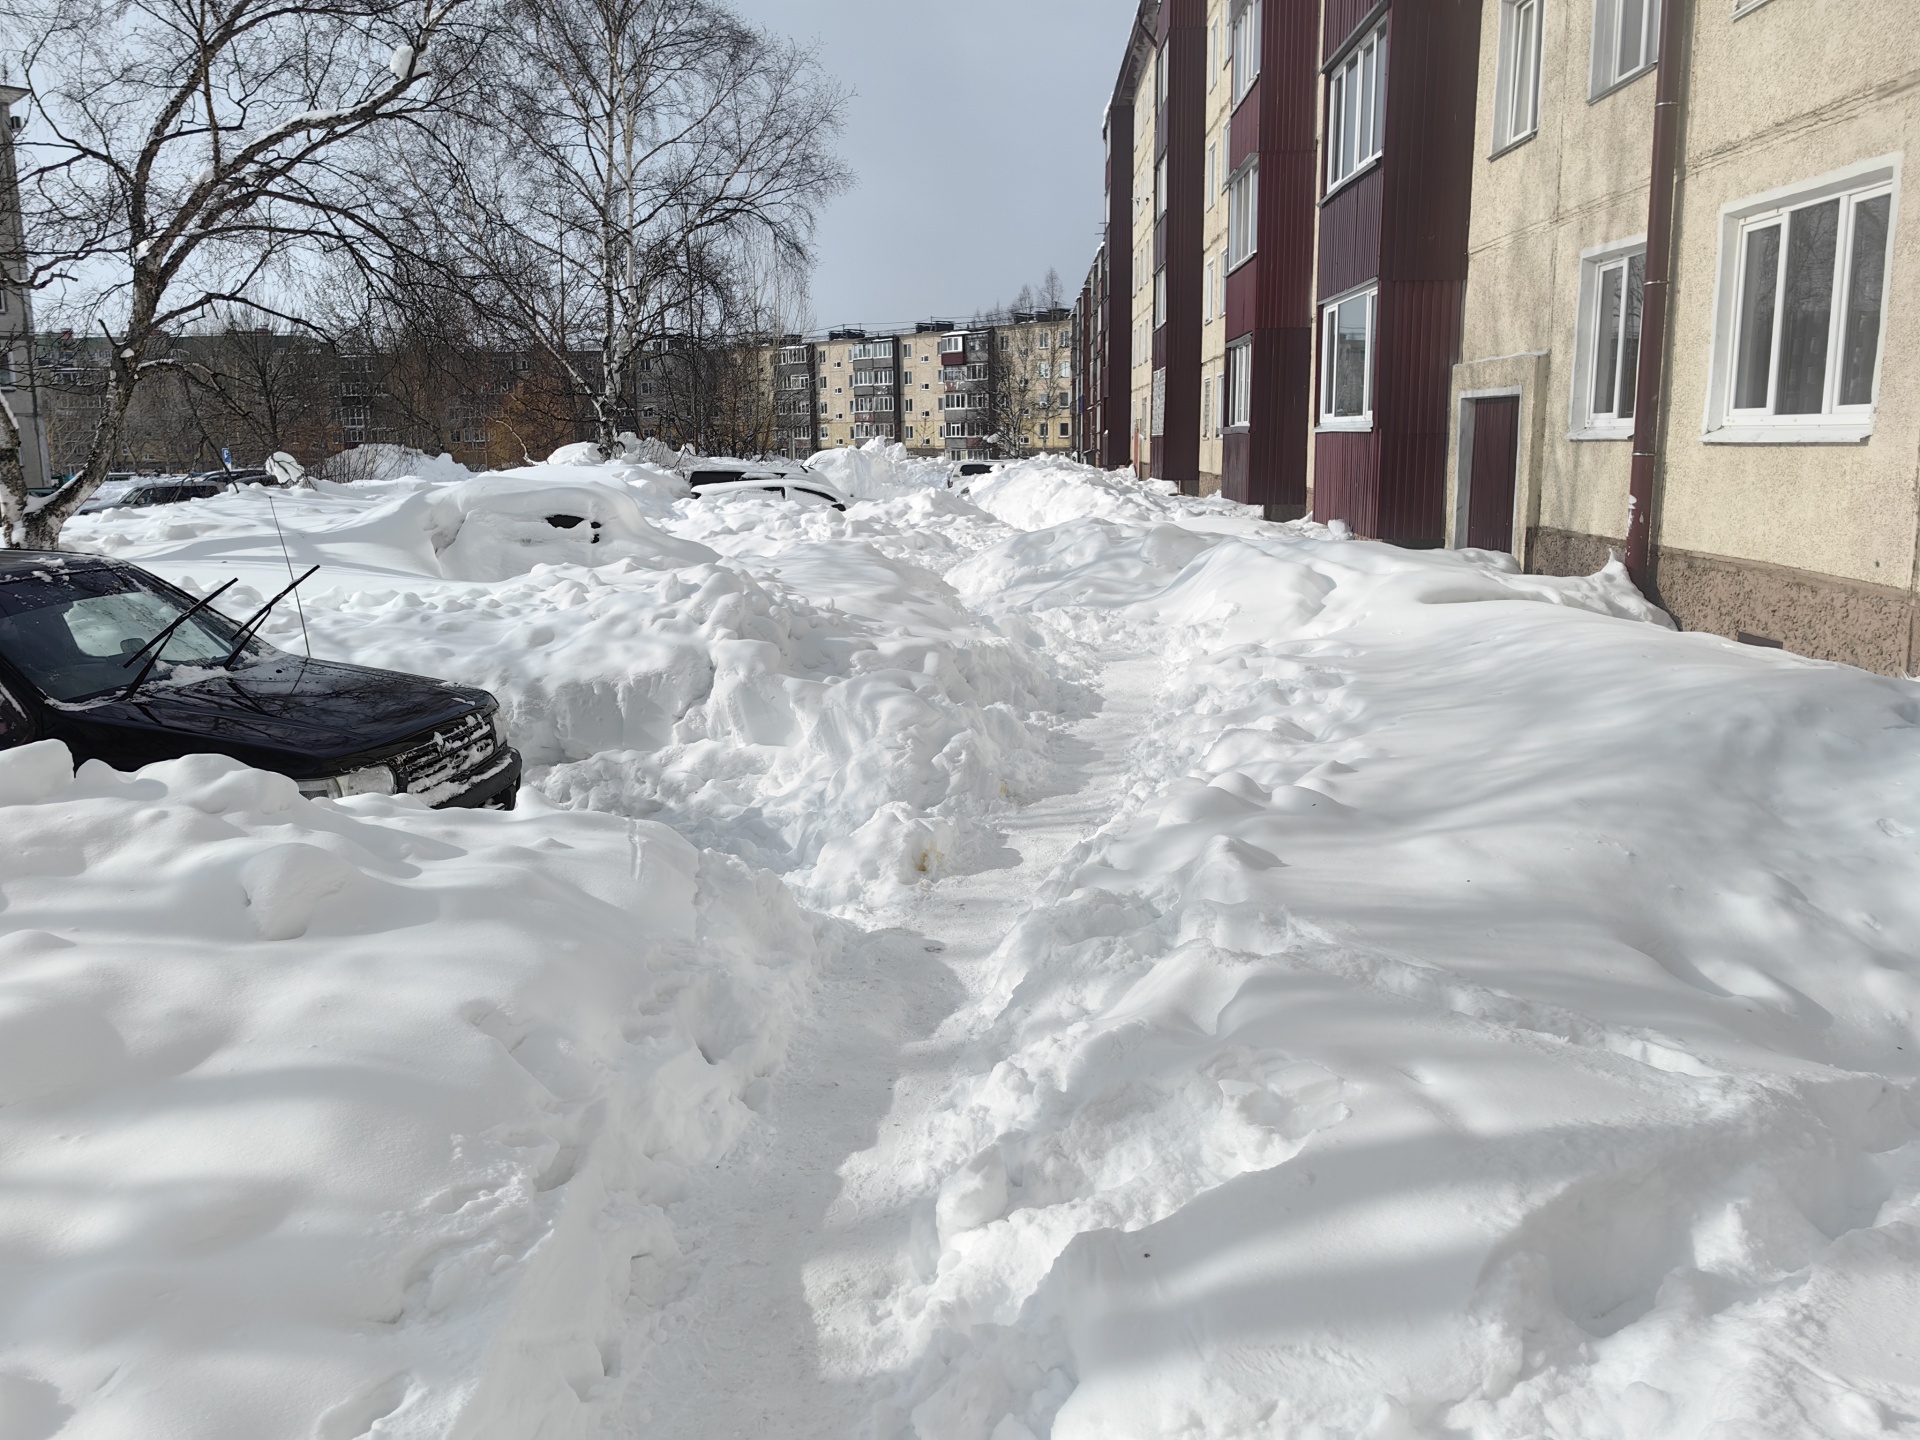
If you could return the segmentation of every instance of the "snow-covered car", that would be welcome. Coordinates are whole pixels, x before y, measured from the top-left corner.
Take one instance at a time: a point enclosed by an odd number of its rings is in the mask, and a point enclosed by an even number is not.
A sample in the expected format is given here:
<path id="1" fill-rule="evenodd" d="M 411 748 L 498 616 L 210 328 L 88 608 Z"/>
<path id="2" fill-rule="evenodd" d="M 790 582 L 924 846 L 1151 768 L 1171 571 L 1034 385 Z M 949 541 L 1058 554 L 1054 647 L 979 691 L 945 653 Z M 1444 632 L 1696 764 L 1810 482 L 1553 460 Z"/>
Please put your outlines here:
<path id="1" fill-rule="evenodd" d="M 101 557 L 54 552 L 0 551 L 0 750 L 45 739 L 64 742 L 77 762 L 96 758 L 121 771 L 197 753 L 215 753 L 292 778 L 310 799 L 409 793 L 433 807 L 513 809 L 522 767 L 520 756 L 502 739 L 494 697 L 486 691 L 402 673 L 295 656 L 258 639 L 257 629 L 288 588 L 241 623 L 211 608 L 222 589 L 200 601 L 137 566 Z"/>
<path id="2" fill-rule="evenodd" d="M 143 508 L 173 504 L 195 499 L 212 498 L 233 488 L 226 478 L 207 477 L 161 477 L 123 482 L 108 482 L 80 508 L 79 513 L 88 514 L 116 508 Z"/>
<path id="3" fill-rule="evenodd" d="M 710 468 L 693 471 L 688 478 L 697 498 L 712 498 L 756 492 L 779 496 L 805 504 L 826 504 L 843 512 L 851 502 L 850 498 L 828 483 L 804 469 L 791 470 Z"/>

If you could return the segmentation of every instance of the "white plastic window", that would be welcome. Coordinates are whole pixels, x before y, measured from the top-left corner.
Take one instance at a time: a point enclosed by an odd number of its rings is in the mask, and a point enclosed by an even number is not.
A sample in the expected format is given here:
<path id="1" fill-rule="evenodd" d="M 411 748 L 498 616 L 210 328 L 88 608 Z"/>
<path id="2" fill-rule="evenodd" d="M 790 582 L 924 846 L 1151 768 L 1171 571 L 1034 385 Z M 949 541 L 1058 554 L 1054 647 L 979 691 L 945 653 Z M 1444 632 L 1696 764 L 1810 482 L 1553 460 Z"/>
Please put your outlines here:
<path id="1" fill-rule="evenodd" d="M 1891 186 L 1876 186 L 1746 218 L 1738 230 L 1728 414 L 1736 422 L 1796 423 L 1828 417 L 1870 416 L 1877 396 L 1893 197 Z"/>
<path id="2" fill-rule="evenodd" d="M 1327 137 L 1329 191 L 1344 183 L 1378 158 L 1384 150 L 1388 37 L 1385 25 L 1360 42 L 1330 78 Z"/>
<path id="3" fill-rule="evenodd" d="M 1378 290 L 1367 289 L 1324 307 L 1322 323 L 1321 394 L 1321 427 L 1335 429 L 1369 429 L 1372 425 L 1374 341 Z"/>
<path id="4" fill-rule="evenodd" d="M 1661 0 L 1596 0 L 1590 92 L 1596 97 L 1651 69 L 1657 63 L 1661 8 Z"/>

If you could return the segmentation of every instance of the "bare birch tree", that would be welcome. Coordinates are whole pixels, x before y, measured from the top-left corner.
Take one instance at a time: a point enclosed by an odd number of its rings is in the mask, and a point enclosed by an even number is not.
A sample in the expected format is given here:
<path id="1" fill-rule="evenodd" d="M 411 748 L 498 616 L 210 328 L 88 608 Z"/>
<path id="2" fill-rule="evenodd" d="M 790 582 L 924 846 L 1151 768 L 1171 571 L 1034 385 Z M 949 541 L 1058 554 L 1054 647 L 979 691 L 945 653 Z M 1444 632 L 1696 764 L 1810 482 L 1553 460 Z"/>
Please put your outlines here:
<path id="1" fill-rule="evenodd" d="M 432 117 L 469 73 L 465 11 L 477 0 L 0 0 L 0 15 L 21 42 L 12 66 L 32 94 L 32 114 L 20 143 L 22 210 L 29 238 L 31 284 L 53 288 L 61 306 L 110 342 L 106 392 L 85 465 L 75 479 L 35 510 L 0 466 L 17 544 L 53 546 L 64 523 L 106 478 L 130 404 L 145 380 L 180 363 L 167 353 L 169 338 L 222 305 L 300 323 L 275 302 L 276 278 L 305 247 L 354 242 L 369 215 L 345 156 L 382 128 Z"/>
<path id="2" fill-rule="evenodd" d="M 844 96 L 821 74 L 812 53 L 748 26 L 722 4 L 689 0 L 504 0 L 515 46 L 500 55 L 470 123 L 446 134 L 431 157 L 395 151 L 394 159 L 435 202 L 422 223 L 442 228 L 424 247 L 444 254 L 502 340 L 544 353 L 592 412 L 596 436 L 604 445 L 638 424 L 639 367 L 652 346 L 678 336 L 711 336 L 715 320 L 737 309 L 736 286 L 756 281 L 766 263 L 798 268 L 808 262 L 816 205 L 846 185 L 847 173 L 830 151 Z"/>

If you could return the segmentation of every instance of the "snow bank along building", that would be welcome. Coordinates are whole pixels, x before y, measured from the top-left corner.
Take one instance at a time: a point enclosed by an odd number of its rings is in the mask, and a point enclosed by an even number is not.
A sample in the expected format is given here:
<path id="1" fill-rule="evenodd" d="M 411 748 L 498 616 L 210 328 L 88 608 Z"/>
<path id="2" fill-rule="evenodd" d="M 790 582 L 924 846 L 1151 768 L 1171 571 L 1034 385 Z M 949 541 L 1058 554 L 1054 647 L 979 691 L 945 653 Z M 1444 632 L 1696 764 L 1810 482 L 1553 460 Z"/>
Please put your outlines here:
<path id="1" fill-rule="evenodd" d="M 920 323 L 911 331 L 832 330 L 823 338 L 788 336 L 771 353 L 778 450 L 800 459 L 822 449 L 862 444 L 874 439 L 899 442 L 918 455 L 959 457 L 1072 452 L 1078 425 L 1074 392 L 1074 314 L 1064 309 L 1015 313 L 1005 322 L 960 326 L 938 321 Z"/>
<path id="2" fill-rule="evenodd" d="M 1616 549 L 1682 625 L 1890 672 L 1920 669 L 1920 349 L 1909 332 L 1920 296 L 1914 244 L 1899 223 L 1905 145 L 1920 129 L 1920 52 L 1906 8 L 1859 0 L 1142 0 L 1106 117 L 1106 240 L 1079 301 L 1086 455 L 1266 508 L 1275 519 L 1307 513 L 1395 543 L 1505 549 L 1536 572 L 1590 572 Z"/>

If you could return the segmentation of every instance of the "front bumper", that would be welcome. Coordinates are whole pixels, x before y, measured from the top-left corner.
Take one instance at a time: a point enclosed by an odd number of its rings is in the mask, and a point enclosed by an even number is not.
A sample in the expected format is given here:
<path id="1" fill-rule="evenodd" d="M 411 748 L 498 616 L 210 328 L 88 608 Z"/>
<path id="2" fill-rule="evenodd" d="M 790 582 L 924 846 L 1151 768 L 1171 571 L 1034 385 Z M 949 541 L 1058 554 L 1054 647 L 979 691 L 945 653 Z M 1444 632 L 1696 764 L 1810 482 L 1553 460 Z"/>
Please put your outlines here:
<path id="1" fill-rule="evenodd" d="M 493 755 L 481 769 L 466 776 L 457 777 L 431 795 L 421 795 L 433 808 L 495 809 L 510 810 L 515 808 L 523 767 L 518 751 L 504 747 Z"/>

